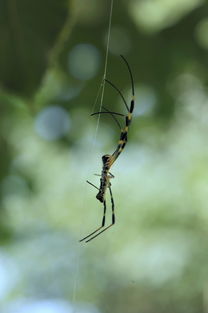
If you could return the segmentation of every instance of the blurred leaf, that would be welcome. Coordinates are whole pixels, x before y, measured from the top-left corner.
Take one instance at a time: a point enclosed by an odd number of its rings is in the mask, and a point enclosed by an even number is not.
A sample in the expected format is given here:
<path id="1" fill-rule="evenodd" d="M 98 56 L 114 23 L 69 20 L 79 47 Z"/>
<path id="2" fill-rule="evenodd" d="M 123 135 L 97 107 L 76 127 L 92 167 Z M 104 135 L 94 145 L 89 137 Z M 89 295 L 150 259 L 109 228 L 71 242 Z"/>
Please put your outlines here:
<path id="1" fill-rule="evenodd" d="M 66 0 L 48 0 L 44 1 L 38 0 L 34 1 L 30 0 L 2 0 L 0 4 L 0 78 L 1 84 L 12 92 L 29 95 L 33 93 L 39 84 L 47 65 L 51 48 L 53 47 L 58 35 L 67 19 L 68 13 L 68 4 Z"/>

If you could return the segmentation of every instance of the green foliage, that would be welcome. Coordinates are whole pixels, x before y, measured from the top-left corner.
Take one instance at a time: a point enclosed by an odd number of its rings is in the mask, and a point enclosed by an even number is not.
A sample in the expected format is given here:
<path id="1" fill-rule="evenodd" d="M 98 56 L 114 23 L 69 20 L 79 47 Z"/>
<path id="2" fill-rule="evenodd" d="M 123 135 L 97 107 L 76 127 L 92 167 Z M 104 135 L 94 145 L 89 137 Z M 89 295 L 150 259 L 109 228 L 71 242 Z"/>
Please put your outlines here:
<path id="1" fill-rule="evenodd" d="M 208 216 L 207 200 L 208 154 L 207 137 L 208 129 L 207 19 L 208 7 L 207 2 L 198 0 L 164 1 L 114 1 L 110 46 L 107 70 L 107 76 L 124 94 L 129 102 L 130 81 L 126 69 L 118 55 L 123 53 L 130 63 L 135 81 L 136 93 L 136 106 L 126 148 L 113 167 L 112 189 L 116 206 L 116 226 L 87 245 L 79 244 L 79 239 L 101 224 L 102 207 L 95 197 L 96 191 L 84 182 L 88 179 L 98 186 L 100 178 L 92 175 L 101 171 L 101 155 L 114 151 L 120 132 L 111 118 L 103 115 L 96 134 L 97 120 L 89 114 L 98 110 L 99 101 L 93 107 L 103 75 L 106 45 L 105 38 L 108 22 L 110 1 L 95 0 L 55 1 L 1 0 L 0 5 L 0 215 L 0 264 L 2 312 L 36 312 L 40 306 L 41 310 L 57 312 L 105 312 L 152 313 L 161 312 L 192 313 L 207 312 L 207 261 L 207 232 Z M 105 85 L 104 106 L 116 112 L 125 112 L 125 107 L 113 89 Z M 110 202 L 108 198 L 107 223 L 110 219 Z M 90 76 L 86 78 L 86 72 L 90 63 Z"/>
<path id="2" fill-rule="evenodd" d="M 49 58 L 51 51 L 55 44 L 58 36 L 63 27 L 68 17 L 68 12 L 66 0 L 57 1 L 53 0 L 47 1 L 36 1 L 26 0 L 12 1 L 2 0 L 0 6 L 0 35 L 1 39 L 0 44 L 0 79 L 2 86 L 8 90 L 8 92 L 15 93 L 24 96 L 32 95 L 37 89 L 49 64 Z"/>

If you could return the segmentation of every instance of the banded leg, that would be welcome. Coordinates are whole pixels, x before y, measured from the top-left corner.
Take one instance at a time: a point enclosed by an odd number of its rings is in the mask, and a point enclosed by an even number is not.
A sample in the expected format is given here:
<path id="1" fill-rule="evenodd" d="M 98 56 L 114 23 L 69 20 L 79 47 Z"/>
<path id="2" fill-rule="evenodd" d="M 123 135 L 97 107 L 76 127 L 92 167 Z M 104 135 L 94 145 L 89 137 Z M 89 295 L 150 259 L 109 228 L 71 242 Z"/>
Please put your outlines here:
<path id="1" fill-rule="evenodd" d="M 87 236 L 81 239 L 80 242 L 84 240 L 92 235 L 96 232 L 100 230 L 103 226 L 104 228 L 105 223 L 106 207 L 106 203 L 104 200 L 104 209 L 102 222 L 101 226 Z M 99 190 L 99 188 L 87 180 L 86 182 L 95 188 Z"/>
<path id="2" fill-rule="evenodd" d="M 111 188 L 109 185 L 108 189 L 109 188 L 110 195 L 112 208 L 112 223 L 108 226 L 103 229 L 98 233 L 89 239 L 85 241 L 88 242 L 100 235 L 102 233 L 115 224 L 115 213 L 114 209 L 115 209 L 113 197 Z M 84 238 L 85 239 L 90 236 L 90 235 Z M 91 236 L 93 234 L 92 232 Z"/>
<path id="3" fill-rule="evenodd" d="M 106 202 L 104 199 L 103 206 L 104 209 L 103 214 L 102 223 L 100 227 L 99 227 L 94 231 L 80 240 L 80 242 L 83 241 L 94 234 L 98 231 L 105 226 L 105 222 L 106 210 Z M 95 235 L 93 238 L 96 237 Z M 92 239 L 91 237 L 90 241 Z"/>

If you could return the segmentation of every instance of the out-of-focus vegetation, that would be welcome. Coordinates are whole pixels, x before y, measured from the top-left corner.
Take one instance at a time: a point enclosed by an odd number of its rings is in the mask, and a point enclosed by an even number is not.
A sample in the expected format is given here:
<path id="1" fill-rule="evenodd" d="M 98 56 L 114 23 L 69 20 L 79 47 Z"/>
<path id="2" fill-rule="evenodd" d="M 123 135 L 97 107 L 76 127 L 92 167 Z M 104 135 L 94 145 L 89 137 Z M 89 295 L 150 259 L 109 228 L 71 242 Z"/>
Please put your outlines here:
<path id="1" fill-rule="evenodd" d="M 163 312 L 190 313 L 208 312 L 208 134 L 208 36 L 208 3 L 202 0 L 114 1 L 107 77 L 122 90 L 126 98 L 130 100 L 130 82 L 128 73 L 118 54 L 124 54 L 132 68 L 136 89 L 136 106 L 127 146 L 112 169 L 114 176 L 112 186 L 116 208 L 116 226 L 88 244 L 78 243 L 79 239 L 100 225 L 102 214 L 102 207 L 95 197 L 97 191 L 86 183 L 86 178 L 99 186 L 99 177 L 92 175 L 101 171 L 101 156 L 114 151 L 119 137 L 119 131 L 113 120 L 107 116 L 102 117 L 96 134 L 96 117 L 89 117 L 92 110 L 98 110 L 99 104 L 93 107 L 103 76 L 110 1 L 94 0 L 62 1 L 0 0 L 0 243 L 0 313 L 68 313 L 72 312 L 91 313 L 159 313 Z M 125 112 L 125 107 L 115 91 L 105 86 L 104 105 L 114 111 Z M 108 223 L 111 217 L 110 206 L 108 202 Z"/>

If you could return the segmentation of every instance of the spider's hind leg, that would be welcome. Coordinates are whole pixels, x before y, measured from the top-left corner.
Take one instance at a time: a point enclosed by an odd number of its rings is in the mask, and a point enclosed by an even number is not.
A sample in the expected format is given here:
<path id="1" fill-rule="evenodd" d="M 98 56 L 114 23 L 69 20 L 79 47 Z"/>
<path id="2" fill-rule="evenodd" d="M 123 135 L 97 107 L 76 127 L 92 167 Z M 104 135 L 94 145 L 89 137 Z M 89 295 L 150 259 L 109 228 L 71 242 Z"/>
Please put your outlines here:
<path id="1" fill-rule="evenodd" d="M 114 202 L 112 192 L 110 185 L 108 187 L 109 189 L 111 201 L 112 209 L 112 223 L 108 226 L 103 229 L 98 233 L 89 239 L 85 241 L 88 242 L 95 238 L 108 229 L 115 224 L 115 214 L 114 207 L 115 209 Z M 95 233 L 97 230 L 98 232 L 98 228 L 96 231 L 92 233 L 88 236 L 82 239 L 83 240 Z M 101 226 L 100 229 L 102 228 Z"/>
<path id="2" fill-rule="evenodd" d="M 86 239 L 94 234 L 105 226 L 105 222 L 106 210 L 106 202 L 104 199 L 103 206 L 103 210 L 104 208 L 102 222 L 101 226 L 96 229 L 96 230 L 92 232 L 88 235 L 81 239 L 80 242 L 84 241 Z M 92 239 L 98 235 L 95 235 L 95 236 L 86 241 L 86 242 L 91 240 Z M 98 234 L 100 234 L 99 232 Z"/>

